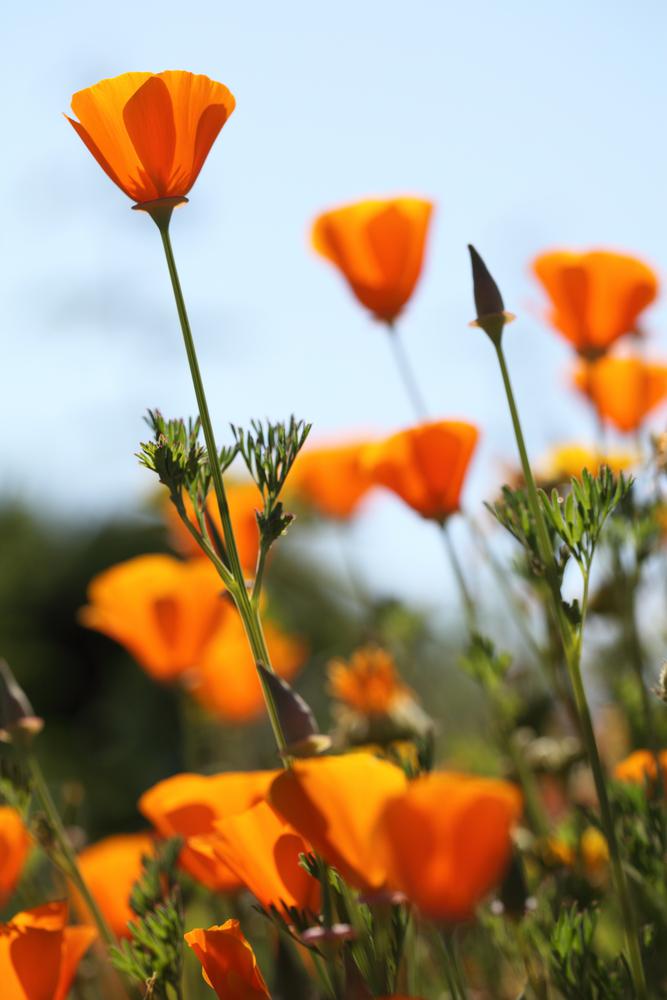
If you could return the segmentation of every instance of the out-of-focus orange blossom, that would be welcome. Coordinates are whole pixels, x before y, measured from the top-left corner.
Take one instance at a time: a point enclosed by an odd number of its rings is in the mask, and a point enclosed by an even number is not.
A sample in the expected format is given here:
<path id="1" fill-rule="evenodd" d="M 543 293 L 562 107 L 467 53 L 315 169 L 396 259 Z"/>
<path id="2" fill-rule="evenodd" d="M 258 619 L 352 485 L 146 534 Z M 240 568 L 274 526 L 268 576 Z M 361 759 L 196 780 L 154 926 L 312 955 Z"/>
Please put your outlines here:
<path id="1" fill-rule="evenodd" d="M 370 645 L 355 651 L 348 661 L 337 659 L 330 661 L 327 670 L 330 695 L 357 711 L 366 715 L 387 714 L 400 701 L 411 696 L 411 692 L 399 677 L 395 662 L 391 654 L 378 646 Z"/>
<path id="2" fill-rule="evenodd" d="M 364 457 L 367 470 L 374 484 L 391 490 L 423 517 L 442 521 L 459 510 L 461 494 L 469 464 L 479 437 L 477 428 L 466 422 L 438 421 L 424 423 L 400 432 L 367 448 Z"/>
<path id="3" fill-rule="evenodd" d="M 614 777 L 620 781 L 641 785 L 657 781 L 657 769 L 655 755 L 651 750 L 641 749 L 635 751 L 623 760 L 616 764 L 614 771 Z M 667 750 L 660 750 L 658 757 L 663 781 L 667 790 Z"/>
<path id="4" fill-rule="evenodd" d="M 550 299 L 549 323 L 584 357 L 591 358 L 603 355 L 621 336 L 636 332 L 641 313 L 657 296 L 658 280 L 654 271 L 646 264 L 634 257 L 604 250 L 581 253 L 557 250 L 540 254 L 533 262 L 533 270 Z"/>
<path id="5" fill-rule="evenodd" d="M 580 362 L 573 374 L 574 385 L 592 404 L 601 420 L 610 423 L 621 432 L 630 433 L 639 430 L 650 413 L 667 400 L 667 364 L 646 361 L 639 357 L 606 356 L 594 362 Z"/>
<path id="6" fill-rule="evenodd" d="M 79 867 L 85 881 L 110 928 L 117 937 L 125 937 L 129 935 L 127 923 L 135 918 L 128 902 L 135 882 L 139 879 L 142 869 L 142 857 L 153 855 L 154 839 L 149 833 L 135 833 L 109 836 L 85 848 L 78 856 Z M 75 901 L 84 918 L 88 918 L 84 904 L 75 896 Z"/>
<path id="7" fill-rule="evenodd" d="M 367 442 L 350 442 L 348 443 L 311 448 L 307 447 L 299 454 L 287 480 L 286 493 L 288 504 L 292 497 L 310 507 L 323 517 L 339 520 L 346 520 L 352 517 L 373 486 L 363 461 L 363 455 Z"/>
<path id="8" fill-rule="evenodd" d="M 402 197 L 361 201 L 325 212 L 316 219 L 312 232 L 312 242 L 316 251 L 334 264 L 341 273 L 359 302 L 373 313 L 377 319 L 391 324 L 397 318 L 411 297 L 421 273 L 433 204 L 425 199 Z"/>
<path id="9" fill-rule="evenodd" d="M 235 100 L 227 87 L 204 76 L 182 71 L 165 71 L 158 74 L 132 72 L 102 81 L 73 95 L 71 105 L 78 120 L 67 118 L 98 163 L 114 183 L 137 203 L 142 204 L 165 198 L 183 199 L 196 180 L 214 141 L 235 107 Z"/>
<path id="10" fill-rule="evenodd" d="M 31 843 L 30 837 L 22 819 L 18 812 L 10 806 L 0 806 L 0 907 L 4 906 L 11 896 L 19 880 L 30 849 Z"/>

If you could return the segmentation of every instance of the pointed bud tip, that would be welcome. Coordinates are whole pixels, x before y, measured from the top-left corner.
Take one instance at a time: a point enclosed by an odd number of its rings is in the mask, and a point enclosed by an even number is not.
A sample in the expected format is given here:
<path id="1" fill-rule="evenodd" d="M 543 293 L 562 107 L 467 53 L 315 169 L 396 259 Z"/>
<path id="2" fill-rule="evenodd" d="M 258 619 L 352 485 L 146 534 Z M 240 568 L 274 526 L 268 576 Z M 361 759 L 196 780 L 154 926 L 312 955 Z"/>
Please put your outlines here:
<path id="1" fill-rule="evenodd" d="M 504 326 L 514 319 L 513 315 L 505 311 L 503 299 L 498 287 L 481 256 L 472 244 L 468 244 L 472 270 L 474 298 L 477 316 L 471 325 L 481 327 L 495 344 L 499 345 Z"/>

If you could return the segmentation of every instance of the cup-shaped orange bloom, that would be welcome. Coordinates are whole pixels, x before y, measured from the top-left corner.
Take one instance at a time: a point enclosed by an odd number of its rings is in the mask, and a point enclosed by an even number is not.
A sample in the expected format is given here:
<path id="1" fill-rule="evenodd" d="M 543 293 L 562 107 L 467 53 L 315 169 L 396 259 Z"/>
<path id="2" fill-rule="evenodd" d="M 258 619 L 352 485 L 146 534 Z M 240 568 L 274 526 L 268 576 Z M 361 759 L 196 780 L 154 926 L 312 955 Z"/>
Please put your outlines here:
<path id="1" fill-rule="evenodd" d="M 367 753 L 354 753 L 338 757 L 325 757 L 295 763 L 293 768 L 280 774 L 270 787 L 269 800 L 273 806 L 349 884 L 363 891 L 372 892 L 383 888 L 386 880 L 386 868 L 377 851 L 377 820 L 388 799 L 401 794 L 406 788 L 407 780 L 402 770 Z"/>
<path id="2" fill-rule="evenodd" d="M 233 613 L 216 633 L 203 654 L 197 672 L 193 674 L 190 689 L 197 701 L 210 713 L 229 722 L 242 723 L 252 721 L 264 712 L 264 700 L 255 662 L 240 617 Z M 306 647 L 300 639 L 287 635 L 271 622 L 264 624 L 264 633 L 275 672 L 287 681 L 296 675 L 306 659 Z"/>
<path id="3" fill-rule="evenodd" d="M 394 659 L 388 651 L 373 645 L 358 649 L 347 662 L 341 659 L 332 660 L 328 666 L 329 692 L 337 699 L 356 711 L 366 715 L 382 715 L 390 712 L 397 702 L 413 695 L 399 677 Z"/>
<path id="4" fill-rule="evenodd" d="M 220 1000 L 271 1000 L 268 988 L 260 971 L 252 948 L 242 933 L 238 921 L 230 919 L 223 924 L 205 929 L 196 929 L 184 934 L 186 942 L 195 953 L 202 966 L 204 978 L 213 989 Z"/>
<path id="5" fill-rule="evenodd" d="M 182 71 L 166 71 L 158 74 L 132 72 L 102 81 L 73 95 L 71 107 L 78 120 L 67 118 L 104 171 L 131 199 L 140 204 L 166 198 L 184 198 L 192 187 L 218 134 L 235 107 L 235 99 L 226 87 L 204 76 Z"/>
<path id="6" fill-rule="evenodd" d="M 344 276 L 356 298 L 380 320 L 390 323 L 395 320 L 412 295 L 422 270 L 426 243 L 433 206 L 431 202 L 414 197 L 401 197 L 392 199 L 363 201 L 326 212 L 317 218 L 313 226 L 312 240 L 315 250 L 334 264 Z"/>
<path id="7" fill-rule="evenodd" d="M 353 442 L 307 449 L 300 453 L 290 473 L 286 488 L 289 496 L 312 508 L 323 517 L 339 520 L 347 520 L 353 516 L 373 485 L 362 458 L 368 442 Z"/>
<path id="8" fill-rule="evenodd" d="M 259 547 L 259 534 L 256 516 L 256 512 L 262 510 L 263 502 L 260 492 L 253 482 L 226 480 L 225 489 L 236 543 L 242 567 L 249 578 L 254 575 Z M 170 500 L 165 506 L 167 525 L 173 546 L 184 556 L 207 558 L 205 554 L 182 521 Z M 220 539 L 224 541 L 223 531 L 216 498 L 213 492 L 206 499 L 206 513 Z M 186 511 L 192 522 L 196 527 L 196 521 L 191 501 L 186 494 L 184 500 Z"/>
<path id="9" fill-rule="evenodd" d="M 214 834 L 204 838 L 190 838 L 188 847 L 207 856 L 213 856 L 226 865 L 236 874 L 239 880 L 257 899 L 264 908 L 268 909 L 273 906 L 282 914 L 285 907 L 292 907 L 315 914 L 319 912 L 319 883 L 299 864 L 299 856 L 309 851 L 310 847 L 298 833 L 264 801 L 249 809 L 216 822 Z"/>
<path id="10" fill-rule="evenodd" d="M 655 756 L 652 751 L 641 749 L 635 751 L 615 766 L 614 771 L 614 776 L 617 780 L 640 785 L 655 782 L 657 778 L 657 770 Z M 667 790 L 667 750 L 661 750 L 658 755 L 663 781 Z"/>
<path id="11" fill-rule="evenodd" d="M 586 468 L 591 475 L 597 475 L 602 467 L 606 466 L 616 474 L 627 471 L 638 464 L 640 457 L 636 451 L 606 451 L 602 454 L 591 447 L 574 443 L 555 446 L 537 464 L 535 472 L 539 484 L 545 488 L 550 485 L 567 482 L 572 478 L 581 478 L 582 472 Z"/>
<path id="12" fill-rule="evenodd" d="M 365 453 L 365 463 L 374 484 L 391 490 L 423 517 L 441 521 L 459 510 L 461 494 L 469 464 L 478 440 L 477 427 L 464 422 L 440 421 L 423 423 L 393 435 L 382 442 L 369 446 Z"/>
<path id="13" fill-rule="evenodd" d="M 580 362 L 573 375 L 574 386 L 588 398 L 595 408 L 600 419 L 609 422 L 621 432 L 630 433 L 638 430 L 650 412 L 667 400 L 667 364 L 648 362 L 639 357 L 620 357 L 608 356 L 593 362 Z"/>
<path id="14" fill-rule="evenodd" d="M 521 796 L 515 787 L 507 782 L 444 772 L 415 779 L 404 792 L 386 803 L 378 819 L 376 834 L 378 850 L 387 868 L 389 887 L 404 893 L 428 918 L 450 922 L 467 920 L 472 916 L 477 905 L 502 876 L 510 857 L 511 849 L 510 831 L 521 814 Z"/>
<path id="15" fill-rule="evenodd" d="M 234 612 L 224 599 L 219 577 L 209 562 L 198 559 L 184 562 L 167 555 L 143 555 L 119 564 L 103 572 L 93 579 L 88 588 L 88 604 L 79 614 L 82 623 L 111 637 L 125 647 L 151 676 L 160 681 L 170 681 L 199 664 L 204 651 L 223 619 L 234 616 Z"/>
<path id="16" fill-rule="evenodd" d="M 94 929 L 86 926 L 67 927 L 67 904 L 60 902 L 47 904 L 16 914 L 9 923 L 0 925 L 0 983 L 2 1000 L 67 1000 L 79 962 L 96 936 Z"/>
<path id="17" fill-rule="evenodd" d="M 533 269 L 550 299 L 551 307 L 548 318 L 552 326 L 568 340 L 582 356 L 592 358 L 605 353 L 613 343 L 626 334 L 636 332 L 640 314 L 656 297 L 658 290 L 657 276 L 651 268 L 634 257 L 606 251 L 579 253 L 564 251 L 552 251 L 538 256 L 533 263 Z"/>
<path id="18" fill-rule="evenodd" d="M 0 907 L 4 906 L 12 894 L 20 878 L 31 844 L 30 837 L 18 812 L 9 806 L 1 806 L 0 811 Z"/>
<path id="19" fill-rule="evenodd" d="M 110 836 L 84 849 L 78 857 L 79 866 L 85 881 L 109 926 L 117 937 L 129 936 L 127 922 L 136 918 L 128 903 L 135 882 L 139 879 L 142 868 L 142 857 L 153 855 L 154 839 L 148 832 Z M 90 915 L 86 911 L 85 904 L 75 895 L 75 902 L 83 917 L 88 919 Z"/>
<path id="20" fill-rule="evenodd" d="M 205 837 L 214 834 L 216 821 L 246 810 L 266 798 L 270 786 L 278 771 L 260 772 L 231 772 L 208 776 L 193 774 L 180 774 L 162 781 L 144 793 L 138 803 L 139 810 L 152 824 L 162 837 L 180 836 L 186 840 L 192 837 Z M 186 845 L 181 853 L 180 861 L 185 870 L 209 889 L 225 892 L 238 890 L 243 884 L 229 866 L 213 855 L 191 850 Z"/>

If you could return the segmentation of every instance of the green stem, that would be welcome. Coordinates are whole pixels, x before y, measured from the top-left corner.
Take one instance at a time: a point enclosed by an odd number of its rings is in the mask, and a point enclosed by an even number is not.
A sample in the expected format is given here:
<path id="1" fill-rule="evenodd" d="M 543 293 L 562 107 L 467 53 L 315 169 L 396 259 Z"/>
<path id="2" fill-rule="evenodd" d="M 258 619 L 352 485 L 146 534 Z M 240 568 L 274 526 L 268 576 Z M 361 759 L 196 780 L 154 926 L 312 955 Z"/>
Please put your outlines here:
<path id="1" fill-rule="evenodd" d="M 457 583 L 463 605 L 467 628 L 471 636 L 477 631 L 477 618 L 475 605 L 468 588 L 463 570 L 451 536 L 451 531 L 448 520 L 441 522 L 442 535 L 450 564 Z"/>
<path id="2" fill-rule="evenodd" d="M 582 637 L 588 593 L 588 573 L 584 573 L 584 597 L 582 601 L 582 621 L 576 634 L 565 617 L 554 555 L 530 465 L 504 353 L 499 340 L 494 342 L 509 407 L 526 486 L 528 502 L 535 523 L 538 546 L 551 596 L 553 614 L 559 630 L 582 733 L 593 775 L 600 808 L 601 819 L 609 849 L 613 879 L 620 904 L 633 983 L 638 1000 L 647 1000 L 648 996 L 635 915 L 622 862 L 608 791 L 581 674 L 580 664 Z"/>
<path id="3" fill-rule="evenodd" d="M 108 948 L 118 947 L 117 939 L 109 927 L 86 883 L 79 868 L 75 853 L 72 847 L 36 756 L 32 751 L 27 751 L 26 760 L 35 793 L 46 816 L 53 833 L 66 868 L 66 874 L 77 890 L 90 914 L 97 926 L 100 936 Z"/>
<path id="4" fill-rule="evenodd" d="M 150 213 L 158 228 L 161 236 L 188 360 L 210 466 L 212 480 L 220 515 L 225 545 L 232 578 L 229 588 L 242 620 L 255 661 L 272 671 L 272 667 L 257 608 L 253 603 L 248 591 L 236 544 L 219 461 L 219 456 L 192 333 L 169 234 L 170 212 L 155 211 Z M 269 717 L 279 752 L 283 753 L 285 749 L 285 739 L 272 695 L 260 674 L 260 680 Z"/>
<path id="5" fill-rule="evenodd" d="M 419 421 L 428 419 L 428 409 L 409 361 L 400 339 L 398 330 L 394 323 L 387 323 L 388 334 L 398 371 L 416 416 Z"/>
<path id="6" fill-rule="evenodd" d="M 446 930 L 442 930 L 437 936 L 441 947 L 441 951 L 444 961 L 444 970 L 452 1000 L 466 1000 L 467 996 L 466 988 L 461 978 L 460 972 L 452 944 L 450 933 Z"/>

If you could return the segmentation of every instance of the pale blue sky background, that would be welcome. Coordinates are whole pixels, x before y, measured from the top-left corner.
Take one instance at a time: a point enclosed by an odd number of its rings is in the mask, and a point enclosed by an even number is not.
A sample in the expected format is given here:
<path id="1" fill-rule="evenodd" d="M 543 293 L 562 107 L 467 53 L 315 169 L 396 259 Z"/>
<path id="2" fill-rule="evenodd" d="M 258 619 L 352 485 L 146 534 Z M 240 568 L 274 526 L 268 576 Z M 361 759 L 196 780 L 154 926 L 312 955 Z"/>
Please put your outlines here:
<path id="1" fill-rule="evenodd" d="M 410 422 L 411 414 L 382 333 L 353 301 L 335 274 L 307 248 L 308 223 L 320 209 L 365 195 L 416 193 L 435 199 L 437 211 L 423 280 L 403 322 L 403 338 L 434 414 L 477 421 L 484 435 L 467 495 L 471 506 L 493 490 L 513 449 L 493 354 L 482 333 L 468 329 L 472 307 L 466 243 L 472 240 L 485 255 L 519 321 L 507 331 L 507 349 L 534 454 L 552 442 L 593 432 L 587 412 L 564 387 L 569 352 L 539 320 L 540 294 L 527 269 L 532 254 L 551 246 L 609 246 L 641 254 L 663 274 L 667 266 L 666 5 L 658 0 L 543 3 L 527 0 L 283 2 L 117 3 L 39 2 L 26 12 L 13 4 L 3 15 L 2 88 L 4 99 L 2 327 L 0 489 L 72 515 L 135 507 L 150 485 L 133 457 L 148 404 L 174 416 L 194 412 L 194 402 L 156 230 L 106 178 L 61 115 L 73 91 L 129 69 L 189 68 L 221 80 L 234 92 L 238 105 L 206 164 L 188 207 L 175 216 L 173 236 L 217 428 L 258 415 L 307 417 L 322 437 L 362 430 L 388 431 Z M 373 503 L 353 531 L 365 572 L 383 587 L 425 596 L 444 569 L 431 530 L 388 498 Z M 664 351 L 667 314 L 662 304 L 646 315 L 656 353 Z"/>

